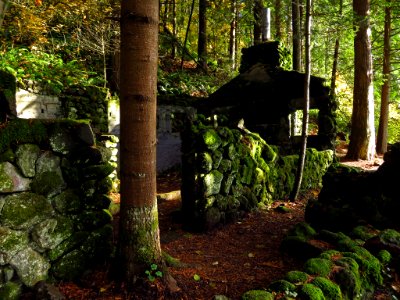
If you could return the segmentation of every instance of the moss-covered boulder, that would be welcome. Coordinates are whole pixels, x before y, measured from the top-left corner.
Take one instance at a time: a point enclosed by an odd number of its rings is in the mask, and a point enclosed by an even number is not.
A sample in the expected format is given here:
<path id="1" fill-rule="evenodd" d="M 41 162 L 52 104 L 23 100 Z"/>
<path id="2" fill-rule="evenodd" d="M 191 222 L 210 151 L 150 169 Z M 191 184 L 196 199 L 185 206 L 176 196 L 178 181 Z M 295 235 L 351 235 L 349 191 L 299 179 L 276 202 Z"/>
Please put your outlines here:
<path id="1" fill-rule="evenodd" d="M 0 193 L 4 193 L 21 192 L 30 190 L 30 186 L 31 180 L 22 176 L 19 172 L 16 167 L 9 162 L 0 162 Z"/>
<path id="2" fill-rule="evenodd" d="M 328 260 L 321 258 L 311 258 L 305 263 L 304 268 L 305 272 L 311 275 L 315 275 L 324 277 L 328 275 L 331 271 L 333 266 L 333 263 L 329 260 Z"/>
<path id="3" fill-rule="evenodd" d="M 73 223 L 71 219 L 64 217 L 53 218 L 47 219 L 38 224 L 33 228 L 32 233 L 32 238 L 35 243 L 42 249 L 53 249 L 61 243 L 72 235 L 74 231 Z"/>
<path id="4" fill-rule="evenodd" d="M 251 290 L 244 293 L 241 298 L 243 300 L 272 300 L 274 299 L 274 295 L 271 293 L 267 291 L 263 290 Z"/>
<path id="5" fill-rule="evenodd" d="M 290 271 L 286 274 L 285 279 L 286 280 L 294 284 L 303 284 L 307 282 L 310 276 L 306 273 L 301 271 L 292 270 L 294 271 Z"/>
<path id="6" fill-rule="evenodd" d="M 9 263 L 12 257 L 14 257 L 17 253 L 26 248 L 29 242 L 29 237 L 27 232 L 13 230 L 9 228 L 5 227 L 0 227 L 0 265 L 5 265 Z"/>
<path id="7" fill-rule="evenodd" d="M 18 147 L 15 153 L 17 159 L 16 162 L 20 169 L 22 173 L 25 177 L 34 177 L 36 173 L 36 162 L 38 158 L 40 153 L 40 149 L 37 145 L 33 144 L 23 144 L 19 146 Z"/>
<path id="8" fill-rule="evenodd" d="M 328 279 L 324 277 L 316 277 L 312 282 L 313 285 L 319 288 L 323 292 L 325 299 L 330 300 L 341 300 L 343 299 L 340 288 L 337 284 Z"/>
<path id="9" fill-rule="evenodd" d="M 223 174 L 216 170 L 214 170 L 204 176 L 203 184 L 204 192 L 204 197 L 206 197 L 217 194 L 220 192 L 222 180 L 223 180 Z"/>
<path id="10" fill-rule="evenodd" d="M 28 192 L 23 192 L 25 193 L 12 194 L 4 198 L 4 205 L 0 217 L 0 221 L 2 225 L 17 230 L 27 229 L 51 216 L 54 211 L 49 201 L 44 197 L 40 195 Z"/>
<path id="11" fill-rule="evenodd" d="M 309 283 L 307 283 L 302 286 L 299 292 L 299 297 L 300 299 L 309 300 L 323 300 L 327 299 L 324 297 L 323 291 L 320 288 L 313 284 Z"/>
<path id="12" fill-rule="evenodd" d="M 50 266 L 49 262 L 43 258 L 40 254 L 28 247 L 26 247 L 20 251 L 11 259 L 10 264 L 16 271 L 18 275 L 21 280 L 26 286 L 30 287 L 34 286 L 38 282 L 47 279 L 48 273 Z"/>

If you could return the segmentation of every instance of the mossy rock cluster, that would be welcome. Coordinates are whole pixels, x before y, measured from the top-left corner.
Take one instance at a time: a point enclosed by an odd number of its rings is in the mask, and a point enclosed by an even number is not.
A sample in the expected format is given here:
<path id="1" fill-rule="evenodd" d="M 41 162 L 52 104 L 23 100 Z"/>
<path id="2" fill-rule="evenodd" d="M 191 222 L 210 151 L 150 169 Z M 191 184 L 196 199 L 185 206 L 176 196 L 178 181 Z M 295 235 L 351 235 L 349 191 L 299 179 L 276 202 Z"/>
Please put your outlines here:
<path id="1" fill-rule="evenodd" d="M 301 257 L 306 258 L 303 269 L 290 271 L 281 279 L 271 283 L 265 290 L 257 291 L 249 291 L 242 295 L 242 299 L 252 299 L 246 295 L 265 295 L 265 298 L 253 298 L 256 299 L 309 299 L 318 300 L 332 299 L 339 300 L 346 299 L 350 300 L 357 299 L 373 299 L 374 292 L 378 289 L 382 290 L 391 285 L 391 281 L 394 277 L 388 276 L 388 270 L 398 270 L 399 262 L 397 258 L 400 248 L 400 233 L 392 229 L 386 229 L 381 231 L 370 226 L 359 226 L 354 228 L 348 234 L 324 230 L 317 231 L 306 223 L 299 223 L 289 231 L 287 236 L 282 245 L 282 251 L 287 252 L 292 249 L 291 254 L 295 254 L 297 249 L 292 247 L 298 247 L 304 251 L 307 249 L 311 251 L 306 254 L 302 252 Z M 300 242 L 305 243 L 325 245 L 319 248 L 319 254 L 316 248 L 301 246 Z M 298 245 L 292 244 L 295 237 Z"/>
<path id="2" fill-rule="evenodd" d="M 111 201 L 108 195 L 113 183 L 109 177 L 116 167 L 108 162 L 112 155 L 111 150 L 103 146 L 96 145 L 92 130 L 88 124 L 74 121 L 48 121 L 16 119 L 9 122 L 0 129 L 0 291 L 1 298 L 20 292 L 22 286 L 32 287 L 38 282 L 52 277 L 67 280 L 79 277 L 88 268 L 112 255 L 112 217 L 108 209 Z"/>
<path id="3" fill-rule="evenodd" d="M 400 143 L 395 143 L 384 156 L 384 163 L 379 167 L 377 171 L 367 172 L 355 168 L 339 165 L 335 165 L 330 168 L 323 179 L 323 187 L 317 199 L 309 202 L 306 211 L 305 216 L 307 221 L 317 228 L 323 228 L 335 231 L 344 230 L 348 230 L 360 224 L 370 224 L 378 228 L 400 228 L 400 219 L 397 214 L 400 210 L 400 203 L 398 200 L 398 171 L 400 168 Z"/>
<path id="4" fill-rule="evenodd" d="M 246 130 L 233 129 L 223 126 L 217 126 L 214 121 L 197 114 L 197 119 L 188 123 L 186 129 L 182 134 L 182 197 L 184 214 L 190 222 L 191 227 L 198 229 L 208 229 L 235 218 L 245 212 L 260 207 L 268 207 L 273 200 L 286 198 L 293 188 L 298 159 L 297 155 L 279 156 L 279 149 L 266 143 L 259 135 Z M 306 160 L 302 189 L 316 188 L 320 186 L 323 175 L 333 160 L 333 154 L 332 150 L 320 151 L 307 149 Z"/>
<path id="5" fill-rule="evenodd" d="M 63 115 L 68 118 L 77 120 L 82 119 L 90 120 L 93 127 L 96 132 L 108 132 L 108 91 L 104 88 L 93 86 L 87 86 L 83 87 L 79 86 L 80 87 L 72 87 L 66 90 L 60 97 L 62 103 Z"/>

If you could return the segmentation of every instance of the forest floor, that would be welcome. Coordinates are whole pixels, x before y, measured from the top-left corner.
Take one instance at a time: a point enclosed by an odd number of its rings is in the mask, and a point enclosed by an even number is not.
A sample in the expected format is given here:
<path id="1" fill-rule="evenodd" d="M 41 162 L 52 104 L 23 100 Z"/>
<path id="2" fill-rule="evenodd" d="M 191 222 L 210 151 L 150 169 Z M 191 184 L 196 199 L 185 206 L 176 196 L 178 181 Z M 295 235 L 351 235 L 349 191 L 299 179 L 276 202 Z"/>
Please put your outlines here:
<path id="1" fill-rule="evenodd" d="M 297 223 L 304 220 L 304 212 L 308 198 L 318 196 L 318 191 L 310 191 L 306 194 L 301 195 L 296 202 L 291 202 L 279 200 L 275 201 L 271 209 L 251 212 L 238 221 L 220 227 L 206 233 L 196 233 L 185 231 L 179 219 L 180 201 L 180 175 L 176 171 L 158 177 L 158 193 L 162 194 L 158 201 L 161 244 L 163 250 L 171 256 L 179 260 L 179 265 L 168 267 L 169 274 L 175 279 L 178 289 L 173 293 L 169 292 L 165 285 L 159 280 L 152 282 L 147 280 L 137 287 L 133 294 L 128 294 L 126 289 L 109 276 L 110 265 L 102 266 L 98 269 L 84 274 L 79 282 L 61 282 L 56 285 L 67 299 L 139 299 L 143 300 L 152 299 L 213 299 L 215 295 L 224 295 L 232 300 L 239 299 L 246 290 L 266 288 L 270 283 L 283 277 L 288 271 L 302 269 L 304 261 L 299 261 L 280 252 L 280 246 L 282 239 L 290 228 Z M 370 170 L 376 169 L 382 162 L 382 158 L 378 158 L 373 162 L 361 161 L 344 163 Z M 279 206 L 287 207 L 289 212 L 282 212 Z M 338 149 L 338 155 L 343 154 L 346 149 Z"/>

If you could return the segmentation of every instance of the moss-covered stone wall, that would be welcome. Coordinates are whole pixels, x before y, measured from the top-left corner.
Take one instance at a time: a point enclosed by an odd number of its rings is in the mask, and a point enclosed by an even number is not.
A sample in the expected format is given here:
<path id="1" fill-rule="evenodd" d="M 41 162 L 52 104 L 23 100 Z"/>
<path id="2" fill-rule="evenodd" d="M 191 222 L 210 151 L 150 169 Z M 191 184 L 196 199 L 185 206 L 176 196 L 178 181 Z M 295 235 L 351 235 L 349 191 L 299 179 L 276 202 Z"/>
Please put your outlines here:
<path id="1" fill-rule="evenodd" d="M 105 147 L 97 145 L 91 127 L 86 123 L 71 121 L 49 121 L 16 119 L 1 125 L 0 132 L 0 286 L 0 294 L 4 296 L 10 288 L 12 293 L 18 293 L 22 286 L 32 287 L 38 282 L 51 277 L 59 279 L 72 279 L 79 276 L 92 265 L 109 256 L 112 250 L 112 236 L 111 215 L 108 209 L 112 200 L 107 196 L 113 184 L 108 175 L 113 172 L 115 165 L 110 164 L 111 151 Z"/>
<path id="2" fill-rule="evenodd" d="M 286 198 L 293 188 L 299 155 L 281 156 L 277 147 L 269 145 L 257 134 L 246 130 L 232 129 L 222 126 L 214 126 L 214 122 L 197 115 L 197 119 L 188 123 L 182 135 L 182 208 L 190 226 L 196 229 L 209 229 L 222 222 L 228 221 L 237 217 L 243 212 L 259 207 L 268 207 L 274 200 Z M 333 160 L 333 154 L 332 150 L 318 151 L 308 148 L 302 185 L 302 189 L 316 188 L 320 186 L 322 177 Z"/>
<path id="3" fill-rule="evenodd" d="M 108 132 L 108 91 L 107 89 L 94 86 L 87 86 L 83 87 L 72 87 L 63 92 L 63 94 L 59 96 L 62 103 L 63 115 L 64 117 L 74 119 L 84 119 L 91 120 L 91 125 L 95 131 L 103 133 Z"/>

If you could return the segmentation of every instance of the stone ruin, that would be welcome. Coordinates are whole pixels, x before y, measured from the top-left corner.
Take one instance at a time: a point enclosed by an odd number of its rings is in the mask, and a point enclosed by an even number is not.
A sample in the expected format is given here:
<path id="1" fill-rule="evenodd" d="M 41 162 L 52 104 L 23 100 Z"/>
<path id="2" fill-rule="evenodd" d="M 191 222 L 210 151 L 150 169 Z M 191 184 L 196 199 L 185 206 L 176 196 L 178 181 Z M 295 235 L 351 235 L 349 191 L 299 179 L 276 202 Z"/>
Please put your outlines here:
<path id="1" fill-rule="evenodd" d="M 280 146 L 289 151 L 297 146 L 300 141 L 300 136 L 292 135 L 291 128 L 290 115 L 303 108 L 304 82 L 304 74 L 294 71 L 286 71 L 283 67 L 288 60 L 285 50 L 276 42 L 269 42 L 243 49 L 242 61 L 239 75 L 220 88 L 198 107 L 198 112 L 208 114 L 226 115 L 232 126 L 236 127 L 239 121 L 243 118 L 245 127 L 253 132 L 257 132 L 267 143 Z M 329 88 L 325 86 L 324 79 L 311 75 L 310 90 L 310 110 L 318 109 L 318 134 L 308 136 L 308 147 L 319 150 L 334 149 L 336 133 L 336 125 L 334 114 L 336 103 L 329 95 Z"/>

